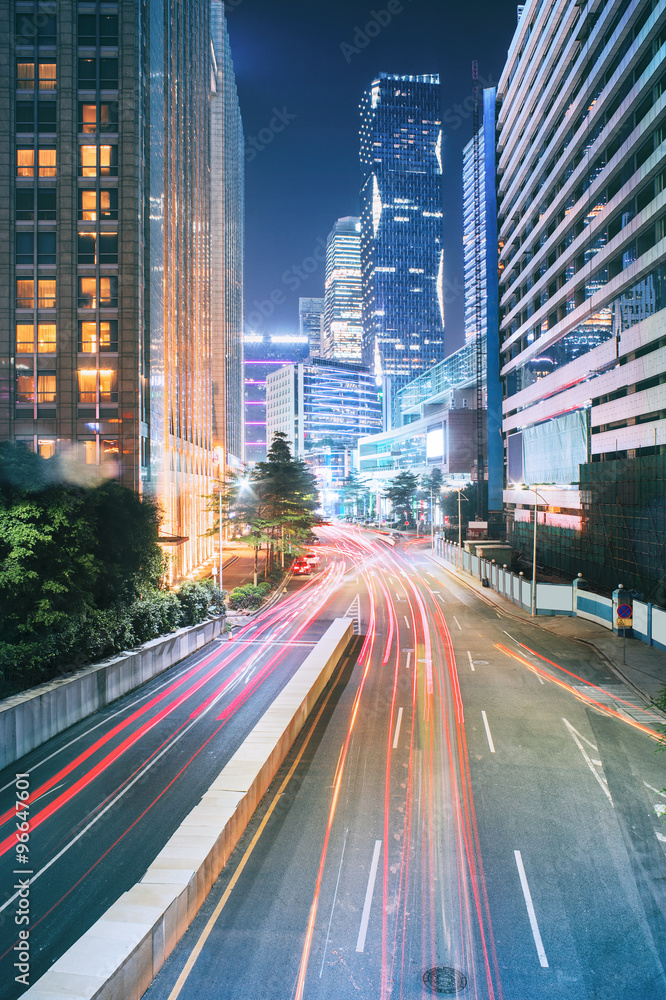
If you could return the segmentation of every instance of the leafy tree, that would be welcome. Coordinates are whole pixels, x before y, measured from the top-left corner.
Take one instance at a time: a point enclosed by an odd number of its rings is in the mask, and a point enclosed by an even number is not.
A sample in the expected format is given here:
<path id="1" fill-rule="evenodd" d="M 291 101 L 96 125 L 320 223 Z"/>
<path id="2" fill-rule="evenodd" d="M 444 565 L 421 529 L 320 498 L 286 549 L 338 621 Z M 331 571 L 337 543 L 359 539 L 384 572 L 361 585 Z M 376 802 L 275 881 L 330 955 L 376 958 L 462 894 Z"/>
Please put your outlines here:
<path id="1" fill-rule="evenodd" d="M 412 507 L 412 502 L 418 487 L 418 478 L 410 471 L 403 471 L 396 476 L 384 493 L 384 497 L 390 500 L 395 514 L 401 517 L 407 525 L 413 526 L 414 522 Z"/>
<path id="2" fill-rule="evenodd" d="M 344 482 L 342 492 L 342 496 L 345 514 L 349 514 L 353 511 L 355 516 L 359 516 L 359 509 L 364 514 L 369 508 L 370 489 L 367 480 L 362 479 L 360 475 L 355 470 L 351 470 L 349 475 Z"/>

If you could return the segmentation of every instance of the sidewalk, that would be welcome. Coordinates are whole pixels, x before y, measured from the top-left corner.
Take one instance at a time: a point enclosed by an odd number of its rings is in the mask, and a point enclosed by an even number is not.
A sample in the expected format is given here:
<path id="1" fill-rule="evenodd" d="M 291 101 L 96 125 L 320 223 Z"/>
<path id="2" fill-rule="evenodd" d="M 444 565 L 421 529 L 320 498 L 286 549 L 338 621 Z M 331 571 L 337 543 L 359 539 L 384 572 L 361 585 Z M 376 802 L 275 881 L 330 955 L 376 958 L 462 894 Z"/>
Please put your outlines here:
<path id="1" fill-rule="evenodd" d="M 457 581 L 477 593 L 481 598 L 494 605 L 504 613 L 526 624 L 530 624 L 566 638 L 585 643 L 597 650 L 615 675 L 650 706 L 666 688 L 666 652 L 647 645 L 640 640 L 626 638 L 626 663 L 623 662 L 623 638 L 595 623 L 578 617 L 540 615 L 535 618 L 490 588 L 484 588 L 480 582 L 466 573 L 458 574 L 457 566 L 427 550 L 427 555 L 455 577 Z"/>

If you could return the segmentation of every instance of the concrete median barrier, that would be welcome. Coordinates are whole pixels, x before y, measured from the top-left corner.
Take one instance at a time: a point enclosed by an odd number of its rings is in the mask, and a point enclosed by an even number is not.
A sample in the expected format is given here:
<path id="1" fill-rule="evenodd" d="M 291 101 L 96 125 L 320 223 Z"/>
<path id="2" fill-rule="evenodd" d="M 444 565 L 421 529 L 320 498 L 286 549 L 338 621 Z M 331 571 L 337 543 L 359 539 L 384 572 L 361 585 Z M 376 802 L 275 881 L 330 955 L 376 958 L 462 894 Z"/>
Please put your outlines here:
<path id="1" fill-rule="evenodd" d="M 219 635 L 224 627 L 225 617 L 218 617 L 147 642 L 140 647 L 82 669 L 71 676 L 58 678 L 0 701 L 0 771 L 49 739 L 145 683 L 209 643 Z"/>
<path id="2" fill-rule="evenodd" d="M 336 619 L 210 787 L 152 863 L 142 880 L 119 899 L 23 996 L 27 1000 L 139 1000 L 196 915 L 313 708 L 341 660 L 354 634 L 351 620 Z"/>

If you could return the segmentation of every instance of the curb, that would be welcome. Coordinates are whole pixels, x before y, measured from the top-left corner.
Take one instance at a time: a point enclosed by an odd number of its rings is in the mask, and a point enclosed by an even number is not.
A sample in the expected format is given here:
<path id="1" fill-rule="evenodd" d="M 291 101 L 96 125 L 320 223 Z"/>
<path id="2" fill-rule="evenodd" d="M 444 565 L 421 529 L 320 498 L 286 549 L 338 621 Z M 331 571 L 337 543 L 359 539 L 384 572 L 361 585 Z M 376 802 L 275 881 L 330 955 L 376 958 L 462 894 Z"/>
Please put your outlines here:
<path id="1" fill-rule="evenodd" d="M 566 637 L 576 642 L 584 644 L 592 648 L 604 661 L 613 674 L 623 683 L 652 710 L 661 715 L 666 722 L 666 713 L 655 705 L 651 696 L 631 681 L 600 647 L 591 640 L 578 637 Z M 451 570 L 429 551 L 428 557 L 458 582 L 464 586 L 487 604 L 513 620 L 522 624 L 532 625 L 543 631 L 550 632 L 538 620 L 531 617 L 522 617 L 506 609 L 501 605 L 478 591 L 476 587 Z"/>

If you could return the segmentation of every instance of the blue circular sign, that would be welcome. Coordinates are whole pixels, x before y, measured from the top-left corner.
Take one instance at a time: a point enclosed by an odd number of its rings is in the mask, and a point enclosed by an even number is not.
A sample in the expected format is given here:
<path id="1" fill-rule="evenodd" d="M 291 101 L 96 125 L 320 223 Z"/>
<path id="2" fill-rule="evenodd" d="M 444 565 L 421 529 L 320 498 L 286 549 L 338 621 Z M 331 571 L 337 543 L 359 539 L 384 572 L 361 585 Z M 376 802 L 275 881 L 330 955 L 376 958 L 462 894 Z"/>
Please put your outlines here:
<path id="1" fill-rule="evenodd" d="M 618 617 L 624 619 L 632 617 L 632 607 L 626 604 L 618 606 L 617 613 Z"/>

